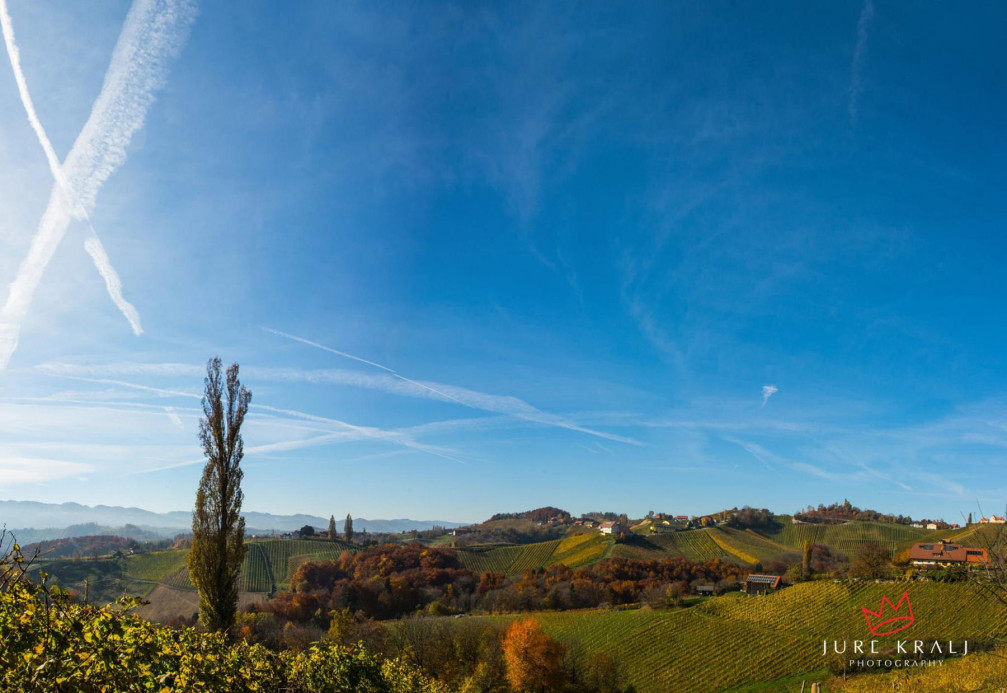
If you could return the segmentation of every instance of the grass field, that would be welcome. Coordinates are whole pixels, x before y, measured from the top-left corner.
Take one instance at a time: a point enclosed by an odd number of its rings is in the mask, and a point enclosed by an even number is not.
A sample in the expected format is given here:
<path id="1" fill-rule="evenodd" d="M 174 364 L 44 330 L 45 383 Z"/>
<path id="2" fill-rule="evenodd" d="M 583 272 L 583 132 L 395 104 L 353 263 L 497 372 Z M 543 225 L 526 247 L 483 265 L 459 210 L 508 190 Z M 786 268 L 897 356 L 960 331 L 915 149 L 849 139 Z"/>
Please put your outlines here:
<path id="1" fill-rule="evenodd" d="M 871 639 L 860 607 L 877 608 L 883 594 L 895 599 L 908 590 L 917 622 L 900 637 L 943 640 L 967 638 L 974 641 L 1007 637 L 1007 608 L 987 601 L 967 583 L 947 584 L 929 582 L 844 584 L 824 581 L 804 583 L 761 598 L 736 594 L 704 599 L 691 608 L 672 610 L 597 610 L 531 614 L 551 636 L 570 644 L 580 658 L 603 652 L 616 658 L 629 683 L 640 693 L 693 692 L 732 690 L 800 691 L 801 681 L 827 681 L 821 640 Z M 497 622 L 527 617 L 517 616 L 475 617 Z"/>

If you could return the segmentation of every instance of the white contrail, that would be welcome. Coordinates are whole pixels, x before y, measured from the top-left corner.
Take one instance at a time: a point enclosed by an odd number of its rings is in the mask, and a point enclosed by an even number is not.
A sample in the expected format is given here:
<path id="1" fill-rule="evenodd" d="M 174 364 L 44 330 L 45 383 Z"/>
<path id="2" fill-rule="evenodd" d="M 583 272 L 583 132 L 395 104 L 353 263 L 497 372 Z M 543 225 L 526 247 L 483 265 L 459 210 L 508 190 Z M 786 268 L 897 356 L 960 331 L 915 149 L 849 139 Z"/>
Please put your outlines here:
<path id="1" fill-rule="evenodd" d="M 76 194 L 65 174 L 56 153 L 35 109 L 20 62 L 20 52 L 14 36 L 13 26 L 6 0 L 0 0 L 0 26 L 19 93 L 30 124 L 42 147 L 52 174 L 75 218 L 86 223 L 89 230 L 89 237 L 85 242 L 85 248 L 105 282 L 108 293 L 116 305 L 128 320 L 135 334 L 143 334 L 140 319 L 135 307 L 123 298 L 121 280 L 114 269 L 86 211 L 76 199 Z"/>
<path id="2" fill-rule="evenodd" d="M 125 299 L 122 293 L 122 283 L 93 227 L 89 224 L 90 237 L 85 240 L 84 246 L 95 266 L 104 280 L 108 294 L 112 300 L 129 322 L 134 334 L 140 336 L 143 332 L 138 311 L 134 306 Z"/>
<path id="3" fill-rule="evenodd" d="M 874 16 L 874 8 L 872 0 L 866 0 L 859 16 L 857 30 L 857 38 L 852 61 L 849 91 L 848 112 L 851 123 L 855 123 L 858 116 L 863 66 L 866 59 L 868 35 Z"/>
<path id="4" fill-rule="evenodd" d="M 390 368 L 325 346 L 309 340 L 268 328 L 262 328 L 269 332 L 388 371 L 389 375 L 365 375 L 354 372 L 330 371 L 271 371 L 272 376 L 314 382 L 330 382 L 336 384 L 345 384 L 382 390 L 396 394 L 415 397 L 429 397 L 432 393 L 436 399 L 452 401 L 463 406 L 495 413 L 506 414 L 534 422 L 561 428 L 624 443 L 641 446 L 641 441 L 584 427 L 556 415 L 545 412 L 516 397 L 492 395 L 441 383 L 430 384 L 406 378 Z M 402 388 L 393 378 L 412 386 L 412 388 Z"/>
<path id="5" fill-rule="evenodd" d="M 143 126 L 146 113 L 165 77 L 168 61 L 178 53 L 195 16 L 195 6 L 188 0 L 135 0 L 127 16 L 118 40 L 100 93 L 92 107 L 90 116 L 76 140 L 62 167 L 55 166 L 60 173 L 27 256 L 22 262 L 0 314 L 0 370 L 5 369 L 17 346 L 20 328 L 45 269 L 62 239 L 77 206 L 87 215 L 93 210 L 98 192 L 106 180 L 126 159 L 126 149 L 134 133 Z M 106 285 L 121 311 L 125 302 L 117 288 L 121 285 L 96 243 L 90 242 L 87 248 L 106 281 Z M 123 311 L 138 334 L 140 329 L 134 312 Z M 44 133 L 39 124 L 35 134 Z M 31 125 L 36 128 L 37 115 Z"/>
<path id="6" fill-rule="evenodd" d="M 396 373 L 393 369 L 348 353 L 340 351 L 310 340 L 287 333 L 271 328 L 261 328 L 267 332 L 295 341 L 347 358 L 381 369 L 392 373 Z"/>
<path id="7" fill-rule="evenodd" d="M 433 388 L 423 383 L 418 382 L 405 377 L 400 374 L 393 369 L 383 365 L 340 351 L 331 348 L 313 341 L 270 328 L 263 328 L 268 332 L 308 345 L 315 347 L 334 354 L 360 362 L 386 371 L 401 380 L 425 389 L 442 397 L 453 401 L 466 407 L 466 403 L 459 400 L 446 393 Z"/>

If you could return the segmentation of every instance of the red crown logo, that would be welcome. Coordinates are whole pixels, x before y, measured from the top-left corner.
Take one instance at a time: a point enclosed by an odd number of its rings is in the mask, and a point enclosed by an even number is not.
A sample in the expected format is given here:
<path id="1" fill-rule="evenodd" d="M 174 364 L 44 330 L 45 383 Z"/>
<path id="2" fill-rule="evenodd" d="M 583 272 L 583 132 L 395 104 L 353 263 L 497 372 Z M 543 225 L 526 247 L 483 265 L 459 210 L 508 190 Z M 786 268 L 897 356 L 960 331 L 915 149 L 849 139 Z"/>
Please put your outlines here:
<path id="1" fill-rule="evenodd" d="M 886 596 L 882 596 L 881 606 L 878 612 L 873 612 L 866 608 L 861 607 L 871 633 L 876 636 L 890 635 L 901 631 L 913 624 L 914 618 L 910 601 L 906 590 L 897 604 L 893 606 L 891 601 Z M 909 614 L 899 614 L 904 602 Z M 889 607 L 890 611 L 886 613 L 885 606 Z"/>

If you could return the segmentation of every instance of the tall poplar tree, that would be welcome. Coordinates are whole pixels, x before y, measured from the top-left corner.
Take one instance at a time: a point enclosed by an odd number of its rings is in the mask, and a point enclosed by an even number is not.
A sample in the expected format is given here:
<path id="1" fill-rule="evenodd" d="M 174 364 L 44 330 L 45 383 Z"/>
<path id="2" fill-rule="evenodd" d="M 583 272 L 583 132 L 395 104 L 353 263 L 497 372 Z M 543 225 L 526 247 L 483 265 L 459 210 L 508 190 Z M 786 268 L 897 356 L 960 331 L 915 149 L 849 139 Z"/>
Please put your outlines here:
<path id="1" fill-rule="evenodd" d="M 352 542 L 354 533 L 353 530 L 352 518 L 348 512 L 344 525 L 344 537 L 347 542 Z"/>
<path id="2" fill-rule="evenodd" d="M 337 541 L 337 535 L 336 524 L 334 519 L 334 515 L 330 515 L 330 518 L 328 526 L 328 536 L 331 541 Z"/>
<path id="3" fill-rule="evenodd" d="M 244 536 L 245 520 L 240 515 L 243 497 L 240 486 L 243 476 L 240 465 L 243 455 L 243 444 L 240 432 L 252 395 L 238 380 L 238 364 L 231 365 L 222 378 L 220 357 L 208 361 L 202 405 L 204 414 L 200 421 L 199 437 L 207 460 L 197 492 L 193 518 L 193 539 L 187 562 L 190 578 L 198 590 L 200 618 L 204 626 L 211 630 L 225 630 L 234 625 L 238 599 L 238 577 L 245 554 Z"/>

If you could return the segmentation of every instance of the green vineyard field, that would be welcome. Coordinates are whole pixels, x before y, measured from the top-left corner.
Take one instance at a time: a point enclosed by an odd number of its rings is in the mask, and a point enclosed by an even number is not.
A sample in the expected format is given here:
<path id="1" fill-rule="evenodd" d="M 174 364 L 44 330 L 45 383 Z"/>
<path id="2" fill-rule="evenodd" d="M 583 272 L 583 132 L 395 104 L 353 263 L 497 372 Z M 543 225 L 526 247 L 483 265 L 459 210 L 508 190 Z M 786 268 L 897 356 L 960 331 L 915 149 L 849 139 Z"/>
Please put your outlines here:
<path id="1" fill-rule="evenodd" d="M 690 560 L 701 562 L 715 558 L 738 561 L 737 557 L 726 551 L 712 539 L 708 530 L 690 530 L 675 533 L 651 535 L 646 537 L 631 537 L 628 542 L 617 544 L 612 551 L 612 556 L 641 560 L 660 560 L 666 558 L 683 557 Z"/>
<path id="2" fill-rule="evenodd" d="M 181 549 L 138 554 L 117 558 L 111 557 L 77 560 L 62 559 L 41 561 L 38 566 L 50 573 L 55 581 L 62 586 L 83 593 L 85 578 L 88 582 L 88 590 L 97 600 L 110 601 L 125 593 L 145 596 L 158 584 L 181 589 L 194 589 L 186 567 L 187 550 Z M 344 542 L 301 540 L 259 540 L 246 543 L 248 549 L 239 579 L 239 589 L 243 591 L 269 593 L 288 588 L 292 572 L 307 560 L 335 560 L 346 550 L 354 551 L 358 549 Z"/>
<path id="3" fill-rule="evenodd" d="M 761 536 L 778 543 L 800 550 L 806 540 L 816 544 L 825 544 L 852 558 L 859 547 L 868 543 L 876 543 L 892 551 L 906 548 L 916 542 L 935 538 L 934 533 L 924 529 L 915 528 L 905 525 L 856 521 L 838 525 L 794 524 L 786 517 L 781 528 L 773 532 L 760 532 Z"/>
<path id="4" fill-rule="evenodd" d="M 844 583 L 820 581 L 803 583 L 766 596 L 750 597 L 736 593 L 702 600 L 690 608 L 666 610 L 595 610 L 484 617 L 473 617 L 500 624 L 527 617 L 536 618 L 547 633 L 569 645 L 576 656 L 586 660 L 594 654 L 605 653 L 615 658 L 625 678 L 641 693 L 663 693 L 667 691 L 710 692 L 787 679 L 823 669 L 822 640 L 871 639 L 860 607 L 878 609 L 883 594 L 896 601 L 908 590 L 916 621 L 901 637 L 928 640 L 969 639 L 974 641 L 1007 637 L 1007 607 L 991 602 L 968 583 L 901 582 L 883 583 Z M 768 684 L 764 691 L 799 691 L 800 685 Z"/>
<path id="5" fill-rule="evenodd" d="M 145 553 L 128 556 L 125 562 L 125 572 L 131 579 L 160 582 L 173 573 L 184 567 L 188 550 L 181 549 L 179 550 L 161 551 L 150 553 Z"/>
<path id="6" fill-rule="evenodd" d="M 751 530 L 743 530 L 722 526 L 718 526 L 706 530 L 717 543 L 728 552 L 747 563 L 761 562 L 765 563 L 774 559 L 793 558 L 797 552 L 794 548 L 780 544 L 758 534 Z"/>
<path id="7" fill-rule="evenodd" d="M 513 576 L 521 576 L 525 571 L 548 567 L 562 563 L 571 568 L 578 568 L 598 561 L 610 554 L 614 541 L 610 536 L 593 533 L 570 535 L 562 540 L 555 540 L 524 545 L 494 547 L 490 548 L 476 547 L 457 549 L 457 555 L 462 566 L 477 573 L 488 572 L 498 572 Z"/>

